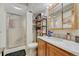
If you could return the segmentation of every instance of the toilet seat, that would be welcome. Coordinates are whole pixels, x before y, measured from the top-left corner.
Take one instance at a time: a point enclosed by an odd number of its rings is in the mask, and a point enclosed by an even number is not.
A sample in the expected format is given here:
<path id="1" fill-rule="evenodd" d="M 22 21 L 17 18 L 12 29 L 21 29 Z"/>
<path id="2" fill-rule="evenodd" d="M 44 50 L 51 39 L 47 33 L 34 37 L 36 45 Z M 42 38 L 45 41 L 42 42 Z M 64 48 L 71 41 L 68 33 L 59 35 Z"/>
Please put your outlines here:
<path id="1" fill-rule="evenodd" d="M 33 49 L 37 48 L 38 44 L 39 43 L 34 42 L 33 43 L 29 43 L 27 46 L 28 48 Z"/>

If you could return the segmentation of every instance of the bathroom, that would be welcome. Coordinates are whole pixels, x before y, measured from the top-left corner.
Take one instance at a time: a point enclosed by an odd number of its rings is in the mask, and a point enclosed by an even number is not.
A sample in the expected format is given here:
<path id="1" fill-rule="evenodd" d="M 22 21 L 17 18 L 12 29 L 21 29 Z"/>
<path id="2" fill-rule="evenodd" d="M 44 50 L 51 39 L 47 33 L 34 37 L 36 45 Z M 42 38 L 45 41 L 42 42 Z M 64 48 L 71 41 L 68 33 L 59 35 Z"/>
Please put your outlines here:
<path id="1" fill-rule="evenodd" d="M 3 56 L 72 56 L 79 55 L 78 44 L 79 46 L 79 3 L 0 3 L 0 20 L 1 18 L 0 23 L 0 55 Z M 54 48 L 54 52 L 53 50 Z"/>

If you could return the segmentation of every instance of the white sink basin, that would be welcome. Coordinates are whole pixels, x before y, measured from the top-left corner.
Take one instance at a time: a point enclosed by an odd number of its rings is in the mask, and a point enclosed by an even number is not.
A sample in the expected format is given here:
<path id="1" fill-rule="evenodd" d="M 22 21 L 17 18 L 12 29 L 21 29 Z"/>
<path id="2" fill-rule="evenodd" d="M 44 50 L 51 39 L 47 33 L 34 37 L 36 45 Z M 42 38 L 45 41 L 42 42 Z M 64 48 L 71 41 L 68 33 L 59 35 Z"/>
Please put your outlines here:
<path id="1" fill-rule="evenodd" d="M 26 46 L 28 46 L 28 48 L 33 49 L 37 48 L 38 44 L 39 43 L 34 42 L 36 43 L 30 43 Z"/>
<path id="2" fill-rule="evenodd" d="M 61 39 L 53 37 L 47 37 L 46 39 L 50 40 L 59 41 L 63 41 L 63 39 Z"/>

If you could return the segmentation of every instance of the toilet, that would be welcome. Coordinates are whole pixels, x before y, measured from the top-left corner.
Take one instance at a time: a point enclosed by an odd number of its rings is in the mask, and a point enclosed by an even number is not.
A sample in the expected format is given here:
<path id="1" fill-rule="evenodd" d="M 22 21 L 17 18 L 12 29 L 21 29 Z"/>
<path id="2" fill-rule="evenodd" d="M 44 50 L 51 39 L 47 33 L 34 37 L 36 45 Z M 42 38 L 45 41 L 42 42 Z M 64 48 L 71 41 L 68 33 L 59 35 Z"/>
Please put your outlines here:
<path id="1" fill-rule="evenodd" d="M 36 56 L 36 49 L 38 45 L 36 42 L 34 42 L 27 44 L 28 51 L 27 49 L 28 53 L 29 54 L 25 53 L 29 56 Z"/>
<path id="2" fill-rule="evenodd" d="M 38 44 L 35 42 L 31 42 L 33 43 L 30 43 L 26 46 L 30 49 L 34 49 L 37 48 Z"/>

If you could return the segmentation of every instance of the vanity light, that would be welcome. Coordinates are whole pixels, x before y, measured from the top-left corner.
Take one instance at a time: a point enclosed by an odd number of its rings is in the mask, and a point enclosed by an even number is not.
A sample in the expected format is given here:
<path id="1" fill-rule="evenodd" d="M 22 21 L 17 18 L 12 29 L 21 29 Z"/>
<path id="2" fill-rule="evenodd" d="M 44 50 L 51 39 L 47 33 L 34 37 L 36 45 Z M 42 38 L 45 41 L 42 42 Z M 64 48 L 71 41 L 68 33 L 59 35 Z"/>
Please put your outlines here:
<path id="1" fill-rule="evenodd" d="M 22 10 L 22 9 L 18 7 L 13 7 L 18 10 Z"/>
<path id="2" fill-rule="evenodd" d="M 52 6 L 52 3 L 50 3 L 49 6 Z"/>

